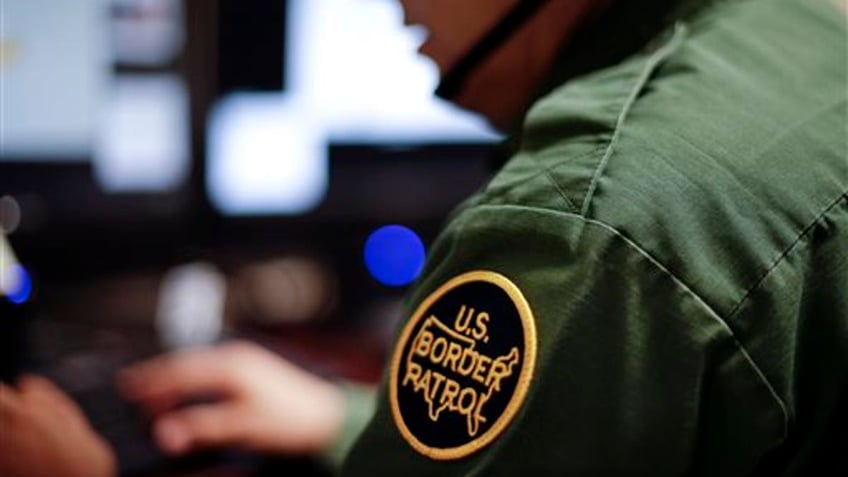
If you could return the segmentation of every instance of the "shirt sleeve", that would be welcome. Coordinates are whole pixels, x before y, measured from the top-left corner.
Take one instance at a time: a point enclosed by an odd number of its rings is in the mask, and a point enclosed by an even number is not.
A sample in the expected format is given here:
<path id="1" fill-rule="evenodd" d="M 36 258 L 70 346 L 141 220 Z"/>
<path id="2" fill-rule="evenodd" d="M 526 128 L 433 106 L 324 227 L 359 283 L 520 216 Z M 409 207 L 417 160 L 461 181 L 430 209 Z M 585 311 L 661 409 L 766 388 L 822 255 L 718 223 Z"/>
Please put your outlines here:
<path id="1" fill-rule="evenodd" d="M 329 468 L 338 471 L 341 467 L 342 463 L 356 440 L 359 436 L 372 416 L 375 408 L 375 391 L 373 387 L 351 382 L 342 382 L 338 384 L 344 394 L 345 400 L 345 415 L 342 429 L 331 444 L 319 457 Z"/>
<path id="2" fill-rule="evenodd" d="M 576 214 L 524 205 L 471 205 L 455 217 L 434 246 L 423 275 L 410 298 L 408 314 L 432 302 L 446 283 L 474 271 L 498 274 L 513 284 L 529 307 L 535 327 L 535 363 L 522 400 L 502 431 L 488 443 L 436 458 L 411 441 L 464 442 L 466 429 L 448 416 L 452 407 L 430 409 L 430 416 L 406 416 L 431 425 L 426 436 L 399 424 L 390 387 L 405 384 L 404 376 L 391 376 L 399 371 L 390 365 L 379 393 L 376 414 L 346 460 L 344 475 L 457 475 L 591 475 L 646 474 L 655 475 L 745 474 L 751 471 L 764 453 L 785 438 L 784 414 L 767 383 L 725 323 L 697 295 L 636 244 L 611 227 Z M 394 401 L 421 399 L 429 390 L 415 388 Z M 396 346 L 406 346 L 404 330 Z M 488 423 L 501 416 L 485 414 Z M 490 328 L 499 326 L 494 318 L 487 323 Z"/>

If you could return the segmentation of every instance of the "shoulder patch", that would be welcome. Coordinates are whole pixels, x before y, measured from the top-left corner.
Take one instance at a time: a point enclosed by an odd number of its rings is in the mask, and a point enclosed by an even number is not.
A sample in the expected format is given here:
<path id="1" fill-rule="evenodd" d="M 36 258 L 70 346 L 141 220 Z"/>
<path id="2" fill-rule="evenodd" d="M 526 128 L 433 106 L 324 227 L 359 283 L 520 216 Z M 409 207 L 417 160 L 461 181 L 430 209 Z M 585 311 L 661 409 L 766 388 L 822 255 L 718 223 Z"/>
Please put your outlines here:
<path id="1" fill-rule="evenodd" d="M 393 418 L 401 434 L 415 450 L 433 459 L 445 460 L 462 458 L 477 451 L 490 443 L 503 432 L 515 416 L 524 401 L 534 369 L 536 356 L 536 331 L 531 309 L 518 287 L 502 275 L 489 271 L 471 271 L 449 280 L 428 296 L 418 307 L 402 331 L 392 357 L 390 372 L 389 397 Z"/>

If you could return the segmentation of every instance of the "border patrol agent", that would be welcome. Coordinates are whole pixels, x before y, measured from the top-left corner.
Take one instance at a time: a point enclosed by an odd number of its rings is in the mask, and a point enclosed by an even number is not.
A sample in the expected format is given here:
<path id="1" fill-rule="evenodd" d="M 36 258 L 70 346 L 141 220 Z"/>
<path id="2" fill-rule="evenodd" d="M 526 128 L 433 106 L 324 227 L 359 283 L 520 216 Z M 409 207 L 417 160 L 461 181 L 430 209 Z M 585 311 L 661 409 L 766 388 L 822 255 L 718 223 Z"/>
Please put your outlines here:
<path id="1" fill-rule="evenodd" d="M 533 29 L 516 30 L 525 21 L 567 20 L 549 13 L 555 8 L 609 4 L 569 41 L 555 62 L 556 50 L 529 52 L 537 61 L 517 74 L 507 68 L 513 92 L 550 59 L 556 63 L 544 92 L 526 114 L 512 156 L 488 186 L 459 208 L 434 246 L 426 270 L 410 298 L 408 316 L 399 330 L 374 416 L 348 454 L 346 448 L 368 420 L 354 390 L 346 402 L 338 389 L 255 346 L 239 343 L 157 358 L 125 371 L 119 386 L 127 397 L 152 410 L 198 392 L 224 395 L 219 403 L 158 413 L 152 429 L 161 448 L 173 455 L 212 446 L 238 446 L 258 452 L 347 454 L 345 475 L 796 475 L 847 474 L 848 442 L 848 44 L 846 0 L 596 0 L 559 0 L 540 11 L 543 0 L 503 0 L 478 13 L 500 15 L 496 6 L 515 6 L 444 77 L 439 92 L 463 103 L 484 72 Z M 26 377 L 13 387 L 0 383 L 0 417 L 11 432 L 0 448 L 0 473 L 21 476 L 66 475 L 115 476 L 115 456 L 66 395 L 42 378 Z M 405 6 L 450 8 L 452 28 L 460 30 L 483 1 L 403 0 Z M 521 103 L 514 96 L 489 94 L 498 106 Z M 510 114 L 481 111 L 500 126 Z M 531 41 L 540 51 L 552 45 Z"/>
<path id="2" fill-rule="evenodd" d="M 518 149 L 488 186 L 459 208 L 432 249 L 427 267 L 410 300 L 408 317 L 400 330 L 373 418 L 347 458 L 344 475 L 618 475 L 804 475 L 830 463 L 837 474 L 848 471 L 848 154 L 845 12 L 832 0 L 664 2 L 664 16 L 648 8 L 657 2 L 616 2 L 562 52 L 550 90 L 529 109 L 518 137 Z"/>

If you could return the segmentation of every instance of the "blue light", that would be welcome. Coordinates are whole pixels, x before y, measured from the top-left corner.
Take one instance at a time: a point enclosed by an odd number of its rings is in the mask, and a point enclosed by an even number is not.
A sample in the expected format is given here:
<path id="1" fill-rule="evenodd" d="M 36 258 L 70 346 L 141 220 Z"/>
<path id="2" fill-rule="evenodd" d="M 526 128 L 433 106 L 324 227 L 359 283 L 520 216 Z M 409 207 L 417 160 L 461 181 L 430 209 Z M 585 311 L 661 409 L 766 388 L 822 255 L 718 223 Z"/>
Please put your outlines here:
<path id="1" fill-rule="evenodd" d="M 366 241 L 364 249 L 364 255 L 366 266 L 371 275 L 380 283 L 390 286 L 404 286 L 414 281 L 420 273 L 423 267 L 425 259 L 425 251 L 422 241 L 415 232 L 408 228 L 400 225 L 388 225 L 379 228 L 370 234 Z"/>
<path id="2" fill-rule="evenodd" d="M 17 286 L 16 289 L 8 290 L 7 295 L 8 300 L 17 305 L 22 304 L 28 300 L 32 291 L 32 283 L 28 272 L 20 265 L 16 264 L 11 266 L 12 272 L 16 274 L 18 278 Z"/>

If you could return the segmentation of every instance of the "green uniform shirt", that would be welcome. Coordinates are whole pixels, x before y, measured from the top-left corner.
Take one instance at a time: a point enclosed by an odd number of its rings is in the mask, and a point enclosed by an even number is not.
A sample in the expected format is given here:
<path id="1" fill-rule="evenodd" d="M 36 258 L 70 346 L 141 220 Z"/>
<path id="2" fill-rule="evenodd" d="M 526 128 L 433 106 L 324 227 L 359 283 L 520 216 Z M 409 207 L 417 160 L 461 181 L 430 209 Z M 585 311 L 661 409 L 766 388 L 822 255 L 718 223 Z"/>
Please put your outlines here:
<path id="1" fill-rule="evenodd" d="M 401 331 L 373 418 L 346 460 L 345 476 L 616 474 L 675 475 L 804 475 L 824 464 L 836 464 L 836 473 L 848 472 L 848 137 L 846 13 L 830 0 L 760 0 L 712 3 L 678 11 L 676 21 L 626 60 L 572 78 L 539 100 L 527 113 L 516 153 L 486 188 L 459 208 L 432 249 L 428 264 L 410 299 L 407 323 Z"/>

